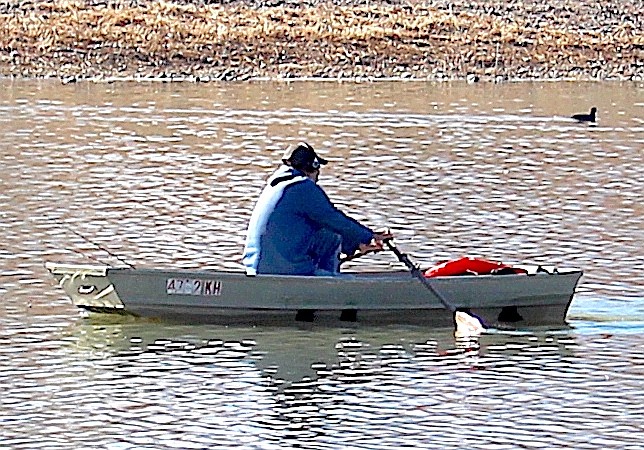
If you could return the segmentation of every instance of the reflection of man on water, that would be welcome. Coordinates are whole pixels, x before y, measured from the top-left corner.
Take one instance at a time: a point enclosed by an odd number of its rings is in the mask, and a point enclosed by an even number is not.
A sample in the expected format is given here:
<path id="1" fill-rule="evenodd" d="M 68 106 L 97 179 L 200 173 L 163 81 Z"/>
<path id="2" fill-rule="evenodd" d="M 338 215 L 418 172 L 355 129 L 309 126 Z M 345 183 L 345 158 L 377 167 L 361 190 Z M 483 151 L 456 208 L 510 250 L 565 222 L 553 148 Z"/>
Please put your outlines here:
<path id="1" fill-rule="evenodd" d="M 243 259 L 247 274 L 254 275 L 258 273 L 308 275 L 336 275 L 339 271 L 339 254 L 353 255 L 357 252 L 363 253 L 382 250 L 384 239 L 391 237 L 390 233 L 378 233 L 349 217 L 335 207 L 321 187 L 317 183 L 321 167 L 329 162 L 319 156 L 308 143 L 299 143 L 288 148 L 283 156 L 283 164 L 268 180 L 253 211 L 248 227 Z"/>

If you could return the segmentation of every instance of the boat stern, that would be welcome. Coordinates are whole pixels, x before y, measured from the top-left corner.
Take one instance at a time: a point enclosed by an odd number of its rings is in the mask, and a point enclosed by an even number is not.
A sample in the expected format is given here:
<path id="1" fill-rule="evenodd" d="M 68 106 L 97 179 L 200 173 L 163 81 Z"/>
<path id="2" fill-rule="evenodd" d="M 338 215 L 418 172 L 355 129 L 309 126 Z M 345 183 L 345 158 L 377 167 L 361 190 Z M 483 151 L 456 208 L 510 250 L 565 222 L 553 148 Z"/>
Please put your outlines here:
<path id="1" fill-rule="evenodd" d="M 125 309 L 112 284 L 106 276 L 110 266 L 65 264 L 50 262 L 46 262 L 45 267 L 58 281 L 58 283 L 69 297 L 74 305 L 80 308 L 95 312 L 125 313 Z"/>

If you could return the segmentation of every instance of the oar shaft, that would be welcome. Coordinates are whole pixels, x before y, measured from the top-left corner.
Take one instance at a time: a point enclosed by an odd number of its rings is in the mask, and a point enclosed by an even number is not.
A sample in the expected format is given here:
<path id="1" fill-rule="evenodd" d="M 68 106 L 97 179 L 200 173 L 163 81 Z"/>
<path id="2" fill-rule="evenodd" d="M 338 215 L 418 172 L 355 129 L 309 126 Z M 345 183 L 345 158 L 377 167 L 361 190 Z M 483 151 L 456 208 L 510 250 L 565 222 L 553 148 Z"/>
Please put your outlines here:
<path id="1" fill-rule="evenodd" d="M 403 263 L 409 268 L 412 275 L 418 279 L 437 297 L 444 307 L 453 313 L 456 311 L 456 307 L 449 302 L 429 281 L 422 273 L 418 267 L 418 266 L 413 263 L 406 254 L 402 253 L 395 245 L 391 239 L 386 239 L 384 242 L 387 246 L 397 257 L 399 261 Z"/>

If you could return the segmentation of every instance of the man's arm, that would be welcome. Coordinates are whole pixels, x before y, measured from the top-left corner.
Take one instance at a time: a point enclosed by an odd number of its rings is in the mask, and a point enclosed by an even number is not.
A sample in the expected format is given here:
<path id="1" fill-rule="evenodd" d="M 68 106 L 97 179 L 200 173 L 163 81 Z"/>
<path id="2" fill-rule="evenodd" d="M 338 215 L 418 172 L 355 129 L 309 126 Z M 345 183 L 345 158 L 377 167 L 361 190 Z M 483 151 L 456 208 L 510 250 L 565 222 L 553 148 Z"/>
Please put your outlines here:
<path id="1" fill-rule="evenodd" d="M 349 255 L 355 253 L 358 249 L 362 252 L 375 251 L 382 249 L 382 240 L 390 236 L 381 233 L 377 233 L 344 213 L 334 206 L 326 194 L 318 185 L 311 183 L 301 183 L 301 187 L 305 189 L 302 196 L 303 202 L 302 206 L 305 213 L 311 220 L 322 226 L 330 229 L 343 237 L 342 252 Z"/>

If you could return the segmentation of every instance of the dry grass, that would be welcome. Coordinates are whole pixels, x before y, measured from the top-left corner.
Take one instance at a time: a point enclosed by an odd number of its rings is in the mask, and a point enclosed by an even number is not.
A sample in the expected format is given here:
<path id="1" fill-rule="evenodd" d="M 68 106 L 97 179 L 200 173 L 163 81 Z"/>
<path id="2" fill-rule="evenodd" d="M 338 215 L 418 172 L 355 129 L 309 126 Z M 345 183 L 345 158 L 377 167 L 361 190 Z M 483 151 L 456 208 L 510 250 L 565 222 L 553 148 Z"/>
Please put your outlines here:
<path id="1" fill-rule="evenodd" d="M 0 74 L 9 75 L 85 78 L 122 77 L 191 77 L 228 79 L 314 77 L 392 77 L 434 79 L 464 78 L 469 74 L 493 80 L 561 78 L 586 79 L 642 79 L 644 39 L 639 14 L 628 15 L 628 3 L 616 2 L 622 17 L 593 28 L 593 17 L 578 17 L 589 2 L 560 2 L 578 7 L 568 16 L 560 14 L 563 7 L 539 10 L 539 4 L 495 5 L 485 0 L 455 9 L 429 4 L 350 6 L 282 7 L 255 8 L 241 4 L 226 6 L 157 1 L 136 5 L 117 1 L 96 5 L 80 0 L 54 0 L 19 4 L 0 13 Z M 638 9 L 638 0 L 633 0 L 632 8 Z"/>

